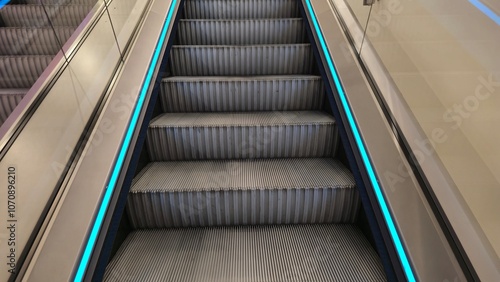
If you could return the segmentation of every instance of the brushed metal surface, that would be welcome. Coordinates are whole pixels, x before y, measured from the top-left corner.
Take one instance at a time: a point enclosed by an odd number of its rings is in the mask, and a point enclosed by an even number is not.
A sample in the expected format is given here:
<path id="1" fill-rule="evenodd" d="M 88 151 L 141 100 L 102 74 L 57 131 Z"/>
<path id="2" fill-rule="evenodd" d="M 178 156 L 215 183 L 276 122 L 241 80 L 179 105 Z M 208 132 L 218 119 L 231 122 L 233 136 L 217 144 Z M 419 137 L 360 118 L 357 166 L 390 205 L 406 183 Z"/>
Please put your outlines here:
<path id="1" fill-rule="evenodd" d="M 294 18 L 301 17 L 299 8 L 298 1 L 294 0 L 212 0 L 208 1 L 204 0 L 188 0 L 185 4 L 183 15 L 183 18 L 192 19 L 239 19 L 262 18 Z"/>
<path id="2" fill-rule="evenodd" d="M 335 155 L 338 138 L 337 126 L 332 116 L 322 112 L 297 111 L 279 112 L 225 113 L 176 113 L 164 114 L 152 121 L 147 133 L 147 143 L 149 150 L 150 160 L 155 161 L 217 159 L 273 158 L 310 157 L 331 157 Z"/>
<path id="3" fill-rule="evenodd" d="M 172 72 L 174 76 L 221 76 L 229 75 L 233 76 L 238 75 L 280 75 L 303 74 L 309 74 L 313 73 L 314 58 L 310 44 L 291 44 L 287 45 L 264 45 L 242 46 L 205 46 L 181 45 L 173 46 L 170 55 L 170 60 Z"/>
<path id="4" fill-rule="evenodd" d="M 285 19 L 258 19 L 236 20 L 180 20 L 177 33 L 179 45 L 237 45 L 260 44 L 291 44 L 307 42 L 306 33 L 304 23 L 301 18 L 289 18 Z"/>
<path id="5" fill-rule="evenodd" d="M 310 281 L 320 282 L 343 281 L 386 281 L 379 258 L 359 229 L 352 225 L 297 225 L 203 228 L 147 230 L 135 231 L 128 237 L 106 270 L 104 281 L 166 281 L 189 282 L 207 281 L 220 282 L 246 281 L 287 282 Z"/>
<path id="6" fill-rule="evenodd" d="M 170 77 L 162 80 L 159 98 L 164 112 L 224 112 L 247 111 L 275 111 L 298 110 L 321 110 L 325 99 L 324 85 L 320 76 L 304 75 L 291 75 L 287 76 L 217 77 Z"/>

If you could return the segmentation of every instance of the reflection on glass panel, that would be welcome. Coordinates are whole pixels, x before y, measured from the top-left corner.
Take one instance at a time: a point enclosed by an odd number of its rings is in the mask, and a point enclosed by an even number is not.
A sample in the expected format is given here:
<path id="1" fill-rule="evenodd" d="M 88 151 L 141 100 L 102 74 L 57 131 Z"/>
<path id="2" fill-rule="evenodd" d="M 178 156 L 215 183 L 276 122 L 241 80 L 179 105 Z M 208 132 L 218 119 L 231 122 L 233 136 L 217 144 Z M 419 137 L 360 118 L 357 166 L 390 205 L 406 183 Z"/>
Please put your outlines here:
<path id="1" fill-rule="evenodd" d="M 15 270 L 22 252 L 39 220 L 43 218 L 44 211 L 50 204 L 49 199 L 57 192 L 58 184 L 66 169 L 70 158 L 96 105 L 103 94 L 118 64 L 120 55 L 114 39 L 111 25 L 108 17 L 101 17 L 90 34 L 55 83 L 0 162 L 0 182 L 8 183 L 7 172 L 14 168 L 16 174 L 15 189 L 12 204 L 5 201 L 0 201 L 0 209 L 6 212 L 0 213 L 0 221 L 3 223 L 16 220 L 8 224 L 15 224 L 15 246 L 14 251 L 10 252 L 11 245 L 7 245 L 4 239 L 14 234 L 5 228 L 0 231 L 0 254 L 12 253 L 15 257 L 13 266 Z M 9 267 L 10 258 L 2 256 L 1 260 L 2 270 L 0 276 L 1 280 L 11 274 L 3 268 Z M 13 217 L 7 211 L 12 205 Z"/>
<path id="2" fill-rule="evenodd" d="M 500 5 L 499 1 L 483 0 L 382 0 L 373 5 L 366 35 L 428 138 L 428 140 L 421 141 L 423 162 L 426 154 L 433 154 L 434 149 L 445 166 L 486 236 L 498 255 L 500 251 L 500 171 L 500 77 L 500 57 L 497 53 L 500 49 Z"/>
<path id="3" fill-rule="evenodd" d="M 0 126 L 5 121 L 49 64 L 54 56 L 58 53 L 63 44 L 69 39 L 75 30 L 91 9 L 97 0 L 87 0 L 76 3 L 62 0 L 57 2 L 43 1 L 32 1 L 30 5 L 22 4 L 26 1 L 14 1 L 0 10 Z M 6 3 L 10 1 L 2 1 Z"/>
<path id="4" fill-rule="evenodd" d="M 149 0 L 115 0 L 111 2 L 108 7 L 109 15 L 115 31 L 120 48 L 123 49 L 129 40 L 131 35 L 135 28 Z"/>

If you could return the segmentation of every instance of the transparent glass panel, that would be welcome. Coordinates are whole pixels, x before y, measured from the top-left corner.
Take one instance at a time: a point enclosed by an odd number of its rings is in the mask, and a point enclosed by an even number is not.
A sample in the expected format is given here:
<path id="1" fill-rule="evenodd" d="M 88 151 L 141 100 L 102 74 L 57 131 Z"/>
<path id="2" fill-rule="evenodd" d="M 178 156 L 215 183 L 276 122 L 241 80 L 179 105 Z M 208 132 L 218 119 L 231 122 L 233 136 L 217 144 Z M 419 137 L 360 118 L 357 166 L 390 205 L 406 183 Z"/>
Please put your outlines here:
<path id="1" fill-rule="evenodd" d="M 0 280 L 4 281 L 10 274 L 8 270 L 17 268 L 17 264 L 25 246 L 36 229 L 48 206 L 52 197 L 57 191 L 63 173 L 93 111 L 104 92 L 120 60 L 120 55 L 114 39 L 108 16 L 102 16 L 96 25 L 32 116 L 0 162 L 0 182 L 5 184 L 0 200 L 0 221 L 3 227 L 0 231 L 0 269 Z"/>
<path id="2" fill-rule="evenodd" d="M 354 21 L 345 22 L 350 26 L 348 27 L 351 32 L 351 36 L 353 36 L 355 47 L 358 52 L 361 50 L 365 32 L 366 30 L 370 13 L 371 7 L 370 5 L 364 5 L 364 0 L 333 0 L 338 10 L 345 9 L 351 10 L 349 13 L 343 13 L 340 11 L 343 14 L 354 14 Z M 378 32 L 377 26 L 372 26 L 368 28 L 373 32 Z"/>
<path id="3" fill-rule="evenodd" d="M 141 17 L 147 4 L 148 4 L 148 0 L 115 0 L 113 1 L 109 1 L 108 8 L 110 18 L 114 28 L 119 46 L 123 50 L 129 41 L 131 36 Z"/>
<path id="4" fill-rule="evenodd" d="M 420 140 L 422 161 L 425 162 L 425 156 L 436 153 L 453 179 L 468 207 L 484 232 L 488 242 L 499 257 L 500 253 L 500 151 L 500 58 L 498 54 L 500 48 L 500 2 L 491 0 L 380 0 L 373 5 L 366 35 L 421 127 L 427 136 L 427 140 Z"/>

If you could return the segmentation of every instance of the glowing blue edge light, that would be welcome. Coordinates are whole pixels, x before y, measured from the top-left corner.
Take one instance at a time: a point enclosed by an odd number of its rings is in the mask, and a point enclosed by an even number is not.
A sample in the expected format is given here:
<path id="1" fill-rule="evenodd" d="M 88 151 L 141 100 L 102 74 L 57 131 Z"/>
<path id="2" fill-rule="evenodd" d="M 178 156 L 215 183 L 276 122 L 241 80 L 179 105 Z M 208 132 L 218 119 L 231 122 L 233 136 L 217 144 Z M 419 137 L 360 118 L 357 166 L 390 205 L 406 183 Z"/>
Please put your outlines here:
<path id="1" fill-rule="evenodd" d="M 82 281 L 86 271 L 98 235 L 112 195 L 114 190 L 126 156 L 133 134 L 135 130 L 142 107 L 156 66 L 159 58 L 162 47 L 166 38 L 168 28 L 172 19 L 173 12 L 177 2 L 177 0 L 173 0 L 169 8 L 166 21 L 165 22 L 151 62 L 135 108 L 119 154 L 108 185 L 93 226 L 78 268 L 73 281 Z"/>
<path id="2" fill-rule="evenodd" d="M 492 20 L 498 25 L 500 25 L 500 16 L 496 14 L 496 13 L 483 3 L 481 1 L 477 0 L 469 0 L 469 2 L 475 6 L 475 7 Z"/>
<path id="3" fill-rule="evenodd" d="M 0 0 L 0 10 L 2 8 L 10 2 L 10 0 Z"/>
<path id="4" fill-rule="evenodd" d="M 357 126 L 354 120 L 350 106 L 347 100 L 337 72 L 335 68 L 325 43 L 323 35 L 319 27 L 316 17 L 309 0 L 305 0 L 310 15 L 324 55 L 326 59 L 328 66 L 338 92 L 347 117 L 361 155 L 377 198 L 397 251 L 400 260 L 404 269 L 408 281 L 412 282 L 416 281 L 414 274 L 396 228 L 390 212 L 388 208 L 383 194 L 379 185 L 373 168 L 370 160 L 367 154 L 366 149 L 362 140 Z"/>

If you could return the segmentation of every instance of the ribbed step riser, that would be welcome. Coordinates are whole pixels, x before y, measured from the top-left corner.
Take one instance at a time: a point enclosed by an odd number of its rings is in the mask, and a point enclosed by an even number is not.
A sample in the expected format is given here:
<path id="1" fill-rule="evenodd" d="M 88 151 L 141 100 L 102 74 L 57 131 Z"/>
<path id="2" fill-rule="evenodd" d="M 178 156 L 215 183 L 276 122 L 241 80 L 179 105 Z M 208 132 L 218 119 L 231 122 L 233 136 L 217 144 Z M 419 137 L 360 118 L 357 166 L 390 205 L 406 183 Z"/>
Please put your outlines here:
<path id="1" fill-rule="evenodd" d="M 72 5 L 56 6 L 51 5 L 45 7 L 47 13 L 45 13 L 43 5 L 8 5 L 0 10 L 0 15 L 7 27 L 49 27 L 51 22 L 55 26 L 77 26 L 81 23 L 92 7 L 88 5 Z M 48 13 L 49 19 L 47 16 Z"/>
<path id="2" fill-rule="evenodd" d="M 8 117 L 13 111 L 16 107 L 21 101 L 25 94 L 26 93 L 20 94 L 17 93 L 13 94 L 0 93 L 0 125 L 3 124 Z"/>
<path id="3" fill-rule="evenodd" d="M 310 44 L 298 44 L 296 45 L 276 45 L 242 46 L 237 47 L 225 46 L 174 46 L 171 51 L 170 57 L 171 65 L 171 69 L 174 76 L 220 76 L 251 75 L 278 75 L 309 74 L 313 73 L 313 67 L 314 59 Z"/>
<path id="4" fill-rule="evenodd" d="M 319 157 L 333 157 L 335 152 L 337 138 L 337 128 L 335 124 L 319 125 L 258 126 L 226 127 L 181 127 L 159 128 L 149 128 L 147 135 L 151 161 L 200 160 L 231 159 L 264 158 Z"/>
<path id="5" fill-rule="evenodd" d="M 354 222 L 358 208 L 358 195 L 355 189 L 288 189 L 284 190 L 222 191 L 198 192 L 156 193 L 133 193 L 128 196 L 128 207 L 132 228 L 156 228 L 245 225 L 337 223 L 349 223 Z"/>
<path id="6" fill-rule="evenodd" d="M 223 20 L 219 21 L 207 20 L 181 20 L 178 27 L 179 45 L 241 45 L 264 44 L 287 44 L 304 43 L 306 39 L 305 27 L 302 19 L 278 19 L 276 20 Z"/>
<path id="7" fill-rule="evenodd" d="M 60 44 L 64 44 L 72 34 L 75 29 L 72 27 L 55 27 L 55 34 L 52 28 L 6 28 L 0 29 L 0 55 L 55 55 L 60 50 L 61 46 Z"/>
<path id="8" fill-rule="evenodd" d="M 301 282 L 307 281 L 322 282 L 340 281 L 345 282 L 376 282 L 387 281 L 382 265 L 375 251 L 363 235 L 362 231 L 353 225 L 335 225 L 305 225 L 205 228 L 150 230 L 135 231 L 130 234 L 106 269 L 104 281 L 164 281 L 187 282 Z"/>
<path id="9" fill-rule="evenodd" d="M 160 97 L 161 106 L 164 112 L 225 112 L 248 111 L 276 111 L 299 110 L 319 110 L 323 107 L 324 95 L 324 88 L 320 77 L 314 78 L 281 79 L 272 77 L 259 79 L 231 80 L 221 77 L 219 81 L 200 78 L 198 81 L 169 79 L 162 82 Z"/>
<path id="10" fill-rule="evenodd" d="M 264 18 L 294 18 L 301 17 L 298 4 L 299 2 L 295 0 L 212 0 L 208 1 L 204 0 L 186 0 L 183 18 L 192 19 L 241 19 Z"/>
<path id="11" fill-rule="evenodd" d="M 0 57 L 0 88 L 30 88 L 35 82 L 52 60 L 53 56 L 9 56 L 7 57 Z"/>

